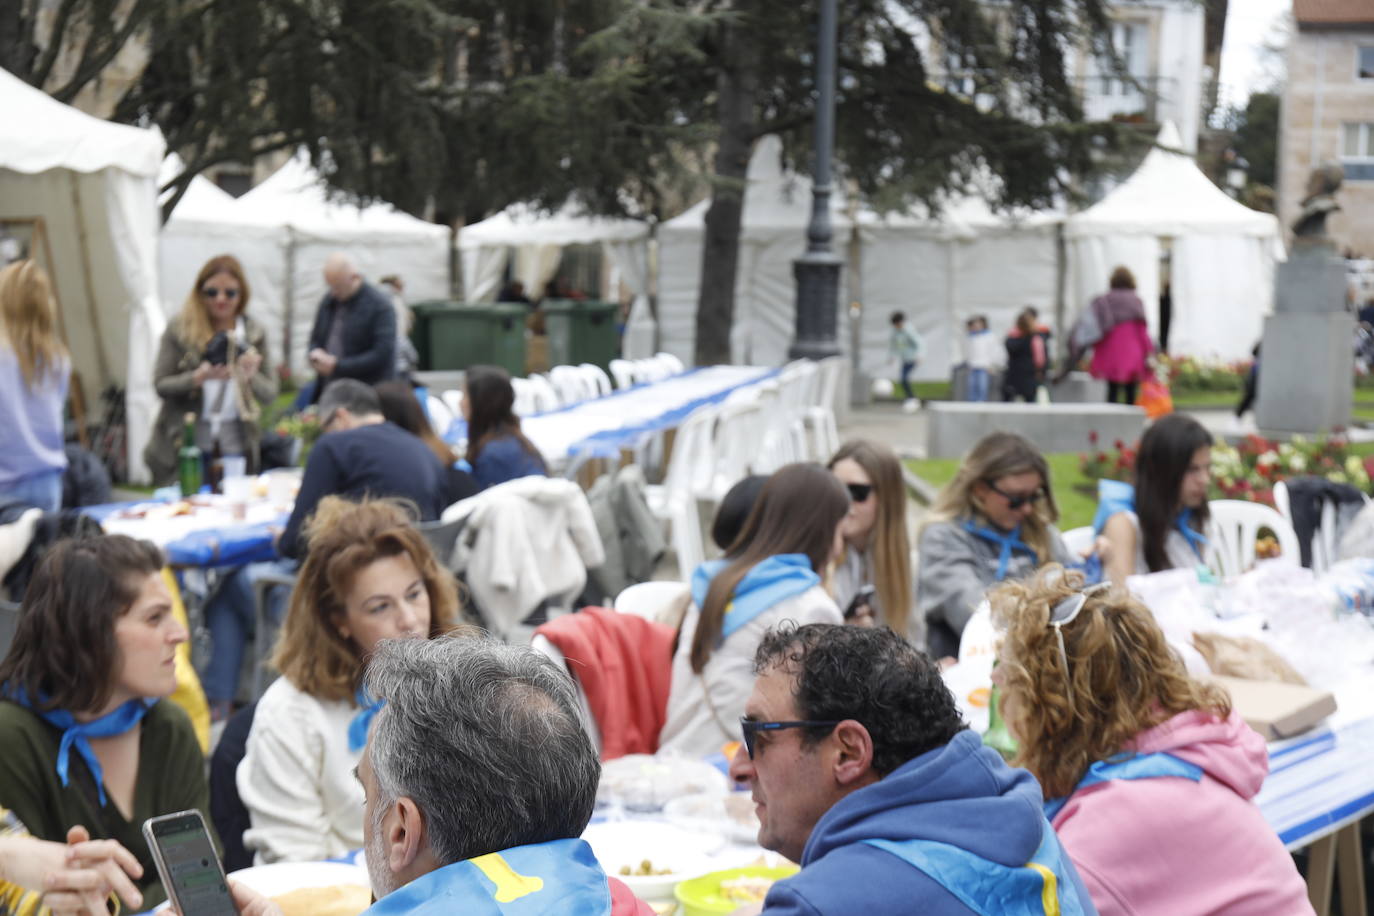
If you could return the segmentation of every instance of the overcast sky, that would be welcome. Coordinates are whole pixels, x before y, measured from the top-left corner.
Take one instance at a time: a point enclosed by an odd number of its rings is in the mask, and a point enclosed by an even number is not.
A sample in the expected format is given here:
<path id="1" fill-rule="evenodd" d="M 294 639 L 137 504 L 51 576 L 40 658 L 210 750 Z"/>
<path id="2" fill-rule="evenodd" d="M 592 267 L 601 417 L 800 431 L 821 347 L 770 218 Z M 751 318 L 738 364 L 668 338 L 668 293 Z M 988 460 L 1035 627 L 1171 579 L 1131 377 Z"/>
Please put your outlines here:
<path id="1" fill-rule="evenodd" d="M 1252 92 L 1277 88 L 1273 82 L 1281 76 L 1280 62 L 1263 51 L 1264 43 L 1279 40 L 1284 16 L 1291 8 L 1291 0 L 1229 0 L 1220 76 L 1222 103 L 1243 107 Z"/>

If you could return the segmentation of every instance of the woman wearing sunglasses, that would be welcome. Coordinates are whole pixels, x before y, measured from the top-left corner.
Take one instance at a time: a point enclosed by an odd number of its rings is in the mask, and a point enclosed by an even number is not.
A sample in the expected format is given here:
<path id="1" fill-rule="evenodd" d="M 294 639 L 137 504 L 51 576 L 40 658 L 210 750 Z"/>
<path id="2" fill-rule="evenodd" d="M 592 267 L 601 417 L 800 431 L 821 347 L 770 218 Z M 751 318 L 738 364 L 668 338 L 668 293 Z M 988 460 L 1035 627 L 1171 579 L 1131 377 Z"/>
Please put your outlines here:
<path id="1" fill-rule="evenodd" d="M 221 255 L 208 260 L 197 274 L 196 282 L 177 316 L 169 322 L 162 338 L 154 371 L 154 385 L 163 402 L 144 457 L 156 484 L 172 481 L 187 414 L 194 414 L 196 443 L 204 454 L 246 455 L 250 470 L 257 470 L 259 456 L 261 404 L 269 403 L 277 394 L 278 385 L 267 359 L 266 331 L 246 314 L 251 292 L 241 265 L 232 255 Z"/>
<path id="2" fill-rule="evenodd" d="M 1102 480 L 1099 485 L 1099 507 L 1093 524 L 1111 545 L 1110 560 L 1104 560 L 1104 567 L 1111 581 L 1122 585 L 1127 576 L 1177 568 L 1192 568 L 1204 561 L 1209 488 L 1212 436 L 1197 420 L 1183 414 L 1171 414 L 1156 421 L 1141 439 L 1136 460 L 1134 486 L 1120 481 Z"/>
<path id="3" fill-rule="evenodd" d="M 1051 567 L 1029 582 L 1007 584 L 991 594 L 994 621 L 1004 633 L 994 677 L 1001 689 L 1001 713 L 1021 748 L 1013 763 L 1029 770 L 1041 782 L 1048 816 L 1101 914 L 1164 913 L 1311 914 L 1304 884 L 1277 835 L 1252 800 L 1269 772 L 1265 741 L 1234 712 L 1223 689 L 1191 679 L 1147 608 L 1123 589 L 1102 584 L 1081 591 L 1081 576 Z"/>
<path id="4" fill-rule="evenodd" d="M 784 466 L 769 477 L 724 558 L 703 563 L 691 576 L 691 602 L 676 638 L 666 720 L 659 737 L 660 749 L 671 749 L 697 758 L 711 754 L 739 738 L 739 720 L 754 684 L 754 653 L 767 630 L 782 622 L 843 624 L 842 614 L 821 580 L 843 546 L 841 527 L 849 508 L 849 498 L 840 482 L 819 464 L 799 463 Z"/>
<path id="5" fill-rule="evenodd" d="M 928 650 L 932 658 L 957 657 L 961 633 L 990 586 L 1004 580 L 1024 578 L 1047 562 L 1071 563 L 1074 559 L 1053 524 L 1059 518 L 1046 461 L 1036 448 L 1022 436 L 998 431 L 982 438 L 967 455 L 954 479 L 941 491 L 926 518 L 919 536 L 918 611 L 926 622 Z"/>
<path id="6" fill-rule="evenodd" d="M 837 605 L 845 611 L 851 622 L 868 622 L 886 625 L 917 644 L 923 644 L 924 622 L 913 611 L 913 584 L 909 543 L 906 525 L 906 492 L 899 460 L 891 448 L 865 439 L 846 442 L 829 462 L 829 470 L 848 488 L 851 506 L 842 526 L 845 545 L 843 554 L 834 571 L 831 586 Z"/>

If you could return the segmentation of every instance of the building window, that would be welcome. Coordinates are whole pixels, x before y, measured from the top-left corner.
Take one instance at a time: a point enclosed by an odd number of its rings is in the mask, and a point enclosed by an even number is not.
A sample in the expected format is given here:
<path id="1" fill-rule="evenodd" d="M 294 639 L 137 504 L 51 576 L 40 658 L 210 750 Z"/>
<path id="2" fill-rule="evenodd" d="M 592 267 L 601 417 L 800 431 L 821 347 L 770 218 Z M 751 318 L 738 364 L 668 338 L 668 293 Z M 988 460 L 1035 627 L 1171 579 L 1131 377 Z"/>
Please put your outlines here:
<path id="1" fill-rule="evenodd" d="M 1358 79 L 1374 80 L 1374 46 L 1364 46 L 1357 49 L 1357 75 Z"/>
<path id="2" fill-rule="evenodd" d="M 1363 181 L 1374 181 L 1374 122 L 1346 123 L 1342 125 L 1341 160 L 1346 180 Z"/>

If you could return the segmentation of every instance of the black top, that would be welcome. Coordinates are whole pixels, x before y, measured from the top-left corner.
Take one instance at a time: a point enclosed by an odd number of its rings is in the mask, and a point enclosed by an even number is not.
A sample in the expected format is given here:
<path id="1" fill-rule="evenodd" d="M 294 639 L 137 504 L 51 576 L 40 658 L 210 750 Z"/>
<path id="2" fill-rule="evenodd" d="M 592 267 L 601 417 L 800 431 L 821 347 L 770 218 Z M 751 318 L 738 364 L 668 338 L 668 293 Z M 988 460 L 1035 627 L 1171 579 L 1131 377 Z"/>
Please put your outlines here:
<path id="1" fill-rule="evenodd" d="M 310 454 L 294 509 L 278 544 L 278 552 L 285 557 L 300 557 L 305 551 L 300 536 L 302 527 L 324 496 L 335 495 L 358 501 L 365 497 L 402 497 L 417 504 L 422 522 L 436 519 L 447 506 L 448 483 L 437 458 L 422 440 L 387 421 L 324 435 L 316 443 Z"/>
<path id="2" fill-rule="evenodd" d="M 338 364 L 329 379 L 353 378 L 370 385 L 393 377 L 396 333 L 396 315 L 391 301 L 373 286 L 363 283 L 353 297 L 342 304 L 342 354 L 338 354 Z M 341 306 L 332 294 L 327 293 L 321 302 L 310 338 L 309 349 L 327 349 L 335 314 Z"/>

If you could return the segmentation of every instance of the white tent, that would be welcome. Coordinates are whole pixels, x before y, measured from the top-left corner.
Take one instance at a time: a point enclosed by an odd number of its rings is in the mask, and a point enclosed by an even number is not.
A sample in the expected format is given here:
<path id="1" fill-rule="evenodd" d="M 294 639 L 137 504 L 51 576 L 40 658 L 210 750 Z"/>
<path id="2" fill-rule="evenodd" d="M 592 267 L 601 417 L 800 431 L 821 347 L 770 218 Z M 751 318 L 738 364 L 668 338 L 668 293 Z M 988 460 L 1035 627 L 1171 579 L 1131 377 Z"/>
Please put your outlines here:
<path id="1" fill-rule="evenodd" d="M 576 244 L 599 244 L 612 268 L 613 281 L 622 280 L 634 296 L 625 343 L 626 355 L 635 358 L 652 355 L 654 326 L 648 303 L 650 226 L 645 221 L 584 215 L 576 203 L 570 201 L 554 214 L 542 213 L 524 203 L 516 203 L 483 221 L 461 228 L 457 242 L 462 258 L 465 302 L 489 301 L 494 298 L 513 250 L 515 258 L 513 276 L 535 295 L 555 275 L 565 246 Z"/>
<path id="2" fill-rule="evenodd" d="M 1231 360 L 1245 358 L 1262 332 L 1262 318 L 1272 307 L 1274 264 L 1282 255 L 1281 232 L 1276 216 L 1249 209 L 1226 195 L 1199 170 L 1191 157 L 1177 152 L 1180 136 L 1172 124 L 1165 124 L 1141 166 L 1123 183 L 1094 206 L 1069 218 L 1064 226 L 1068 245 L 1070 313 L 1074 315 L 1105 289 L 1111 270 L 1121 264 L 1131 269 L 1147 312 L 1152 334 L 1157 337 L 1161 255 L 1169 239 L 1172 315 L 1169 348 L 1172 353 Z"/>
<path id="3" fill-rule="evenodd" d="M 164 322 L 157 295 L 156 251 L 158 218 L 155 181 L 166 144 L 158 132 L 98 120 L 61 103 L 0 69 L 0 220 L 43 219 L 53 260 L 41 248 L 33 253 L 51 270 L 61 304 L 63 327 L 90 411 L 98 410 L 98 393 L 109 383 L 122 383 L 126 389 L 128 475 L 135 481 L 147 481 L 142 455 L 158 405 L 151 379 L 157 344 Z"/>
<path id="4" fill-rule="evenodd" d="M 348 254 L 369 281 L 394 273 L 404 280 L 407 301 L 450 298 L 450 229 L 410 216 L 383 202 L 361 208 L 331 197 L 324 182 L 302 152 L 234 203 L 230 220 L 233 224 L 286 229 L 279 285 L 275 284 L 269 270 L 265 286 L 280 289 L 281 315 L 263 314 L 270 326 L 280 326 L 288 339 L 292 372 L 306 372 L 306 351 L 318 304 L 325 291 L 321 268 L 330 253 L 340 251 Z"/>
<path id="5" fill-rule="evenodd" d="M 1013 314 L 1029 303 L 1052 315 L 1056 287 L 1055 214 L 1030 214 L 1014 219 L 997 216 L 976 196 L 952 199 L 937 220 L 922 215 L 882 217 L 865 210 L 850 211 L 840 193 L 831 196 L 835 251 L 845 261 L 842 296 L 863 306 L 859 332 L 860 365 L 869 373 L 892 372 L 888 351 L 891 312 L 903 311 L 925 341 L 925 354 L 916 373 L 919 379 L 947 378 L 952 365 L 960 361 L 963 321 L 975 314 L 986 314 L 995 329 L 1010 325 Z M 784 361 L 794 332 L 795 290 L 792 262 L 803 253 L 811 206 L 811 181 L 782 170 L 779 139 L 769 136 L 759 142 L 749 163 L 736 286 L 735 320 L 732 329 L 732 360 L 773 365 Z M 707 200 L 660 226 L 659 312 L 662 347 L 688 361 L 692 360 Z M 842 309 L 838 337 L 843 351 L 851 348 L 851 331 Z"/>

